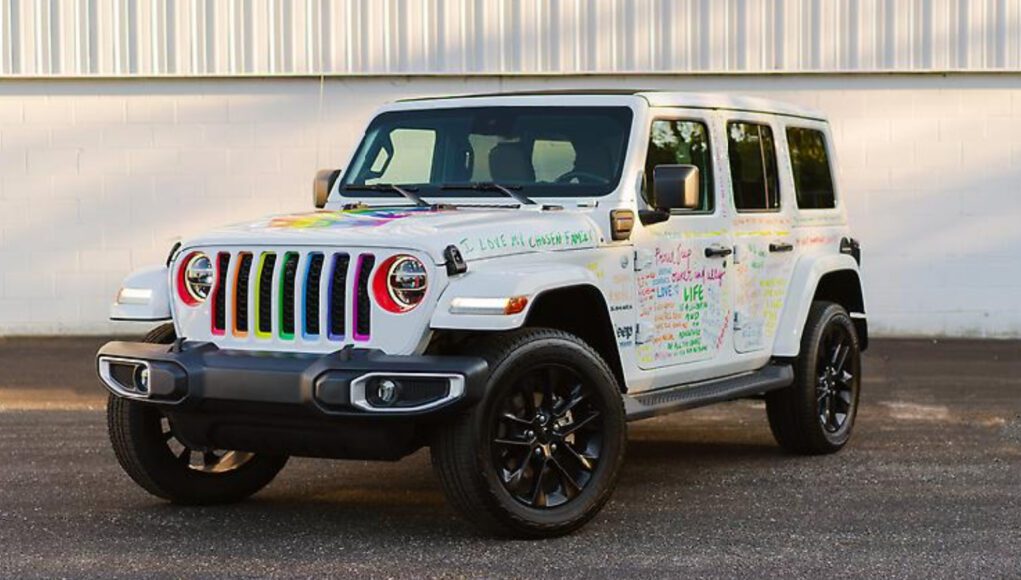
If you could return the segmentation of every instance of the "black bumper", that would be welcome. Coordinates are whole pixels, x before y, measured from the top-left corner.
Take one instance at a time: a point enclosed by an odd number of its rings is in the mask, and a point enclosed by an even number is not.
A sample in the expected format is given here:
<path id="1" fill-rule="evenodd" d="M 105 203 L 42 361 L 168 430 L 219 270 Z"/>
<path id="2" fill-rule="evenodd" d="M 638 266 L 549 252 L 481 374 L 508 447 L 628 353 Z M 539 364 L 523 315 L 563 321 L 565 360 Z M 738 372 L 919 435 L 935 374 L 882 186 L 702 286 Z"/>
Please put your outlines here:
<path id="1" fill-rule="evenodd" d="M 314 355 L 220 349 L 211 343 L 188 343 L 169 345 L 129 342 L 109 342 L 96 354 L 100 378 L 113 395 L 160 407 L 173 421 L 177 434 L 194 446 L 324 457 L 395 459 L 413 451 L 424 443 L 423 435 L 429 426 L 476 403 L 484 393 L 488 371 L 485 360 L 477 357 L 432 356 L 391 356 L 377 350 L 350 348 L 324 355 Z M 403 401 L 393 406 L 376 406 L 363 395 L 380 380 L 392 377 L 400 383 Z M 139 389 L 138 370 L 147 369 L 146 389 Z M 447 392 L 436 395 L 437 383 L 449 380 Z M 418 388 L 429 389 L 424 398 L 415 394 Z"/>

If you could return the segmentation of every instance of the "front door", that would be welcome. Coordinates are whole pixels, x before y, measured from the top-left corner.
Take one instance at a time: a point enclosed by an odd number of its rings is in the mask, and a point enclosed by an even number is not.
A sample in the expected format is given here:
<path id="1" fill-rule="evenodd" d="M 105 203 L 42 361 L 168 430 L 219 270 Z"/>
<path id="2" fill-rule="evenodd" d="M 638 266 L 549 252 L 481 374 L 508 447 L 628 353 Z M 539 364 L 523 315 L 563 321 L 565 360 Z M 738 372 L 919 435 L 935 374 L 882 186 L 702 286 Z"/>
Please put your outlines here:
<path id="1" fill-rule="evenodd" d="M 643 194 L 648 202 L 654 166 L 661 164 L 689 164 L 699 168 L 702 204 L 695 210 L 673 211 L 668 220 L 643 228 L 634 239 L 636 249 L 635 266 L 638 301 L 638 324 L 635 341 L 638 366 L 644 369 L 654 369 L 712 359 L 729 348 L 727 339 L 731 300 L 727 273 L 731 240 L 727 222 L 720 209 L 716 170 L 713 161 L 710 117 L 658 117 L 651 122 Z"/>

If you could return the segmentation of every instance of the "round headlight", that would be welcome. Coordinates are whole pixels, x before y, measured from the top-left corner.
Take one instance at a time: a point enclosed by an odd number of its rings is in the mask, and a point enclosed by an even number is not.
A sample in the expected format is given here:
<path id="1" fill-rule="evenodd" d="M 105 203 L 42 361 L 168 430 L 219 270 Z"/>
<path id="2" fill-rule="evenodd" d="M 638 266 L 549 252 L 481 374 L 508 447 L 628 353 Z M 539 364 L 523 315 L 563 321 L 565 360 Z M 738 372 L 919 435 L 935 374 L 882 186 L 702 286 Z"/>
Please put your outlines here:
<path id="1" fill-rule="evenodd" d="M 211 291 L 214 279 L 214 268 L 212 262 L 208 256 L 200 252 L 191 253 L 186 259 L 180 271 L 179 282 L 179 292 L 183 301 L 190 305 L 198 305 L 207 299 Z"/>
<path id="2" fill-rule="evenodd" d="M 427 272 L 424 264 L 415 257 L 407 255 L 397 255 L 386 260 L 377 271 L 374 286 L 377 302 L 386 310 L 397 313 L 406 312 L 416 307 L 424 299 L 428 285 Z"/>

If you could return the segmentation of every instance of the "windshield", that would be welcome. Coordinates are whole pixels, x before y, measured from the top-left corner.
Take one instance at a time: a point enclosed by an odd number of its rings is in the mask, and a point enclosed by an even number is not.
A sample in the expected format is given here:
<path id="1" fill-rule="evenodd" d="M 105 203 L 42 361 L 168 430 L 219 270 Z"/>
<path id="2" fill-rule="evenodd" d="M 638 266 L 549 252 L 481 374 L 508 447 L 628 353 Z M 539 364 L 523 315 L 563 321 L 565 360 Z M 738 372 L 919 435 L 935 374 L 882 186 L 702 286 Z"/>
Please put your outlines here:
<path id="1" fill-rule="evenodd" d="M 496 107 L 416 110 L 383 113 L 374 119 L 341 183 L 340 194 L 353 197 L 395 197 L 394 191 L 381 186 L 397 186 L 415 191 L 421 197 L 506 197 L 494 184 L 529 196 L 564 197 L 601 196 L 613 191 L 620 179 L 632 117 L 628 107 L 505 107 Z"/>

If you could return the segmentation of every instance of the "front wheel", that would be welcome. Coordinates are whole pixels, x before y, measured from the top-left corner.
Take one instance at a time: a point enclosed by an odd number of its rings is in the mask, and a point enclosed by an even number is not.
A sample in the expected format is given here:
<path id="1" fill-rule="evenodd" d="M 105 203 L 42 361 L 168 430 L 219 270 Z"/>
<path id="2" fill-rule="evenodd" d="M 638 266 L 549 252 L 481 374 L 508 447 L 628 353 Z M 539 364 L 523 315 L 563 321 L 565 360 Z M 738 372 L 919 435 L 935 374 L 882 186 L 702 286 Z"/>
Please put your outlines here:
<path id="1" fill-rule="evenodd" d="M 823 454 L 837 452 L 849 441 L 857 413 L 861 379 L 860 346 L 853 321 L 843 307 L 831 302 L 817 301 L 812 304 L 803 334 L 800 353 L 795 365 L 795 383 L 789 387 L 766 394 L 766 406 L 770 427 L 777 442 L 788 451 L 803 454 Z"/>
<path id="2" fill-rule="evenodd" d="M 235 502 L 252 495 L 270 483 L 287 461 L 287 456 L 267 456 L 238 451 L 190 448 L 176 437 L 171 419 L 153 405 L 125 399 L 112 395 L 108 399 L 107 414 L 109 436 L 118 461 L 124 470 L 136 483 L 155 496 L 182 504 L 214 504 Z M 142 342 L 170 344 L 175 337 L 172 325 L 156 327 Z"/>
<path id="3" fill-rule="evenodd" d="M 432 447 L 433 464 L 450 502 L 464 517 L 486 531 L 505 536 L 533 538 L 550 537 L 570 533 L 591 519 L 605 504 L 615 486 L 626 445 L 626 425 L 622 398 L 615 378 L 604 360 L 592 349 L 573 335 L 549 329 L 527 329 L 492 338 L 483 344 L 482 353 L 489 362 L 491 374 L 484 399 L 472 411 L 438 432 Z"/>

